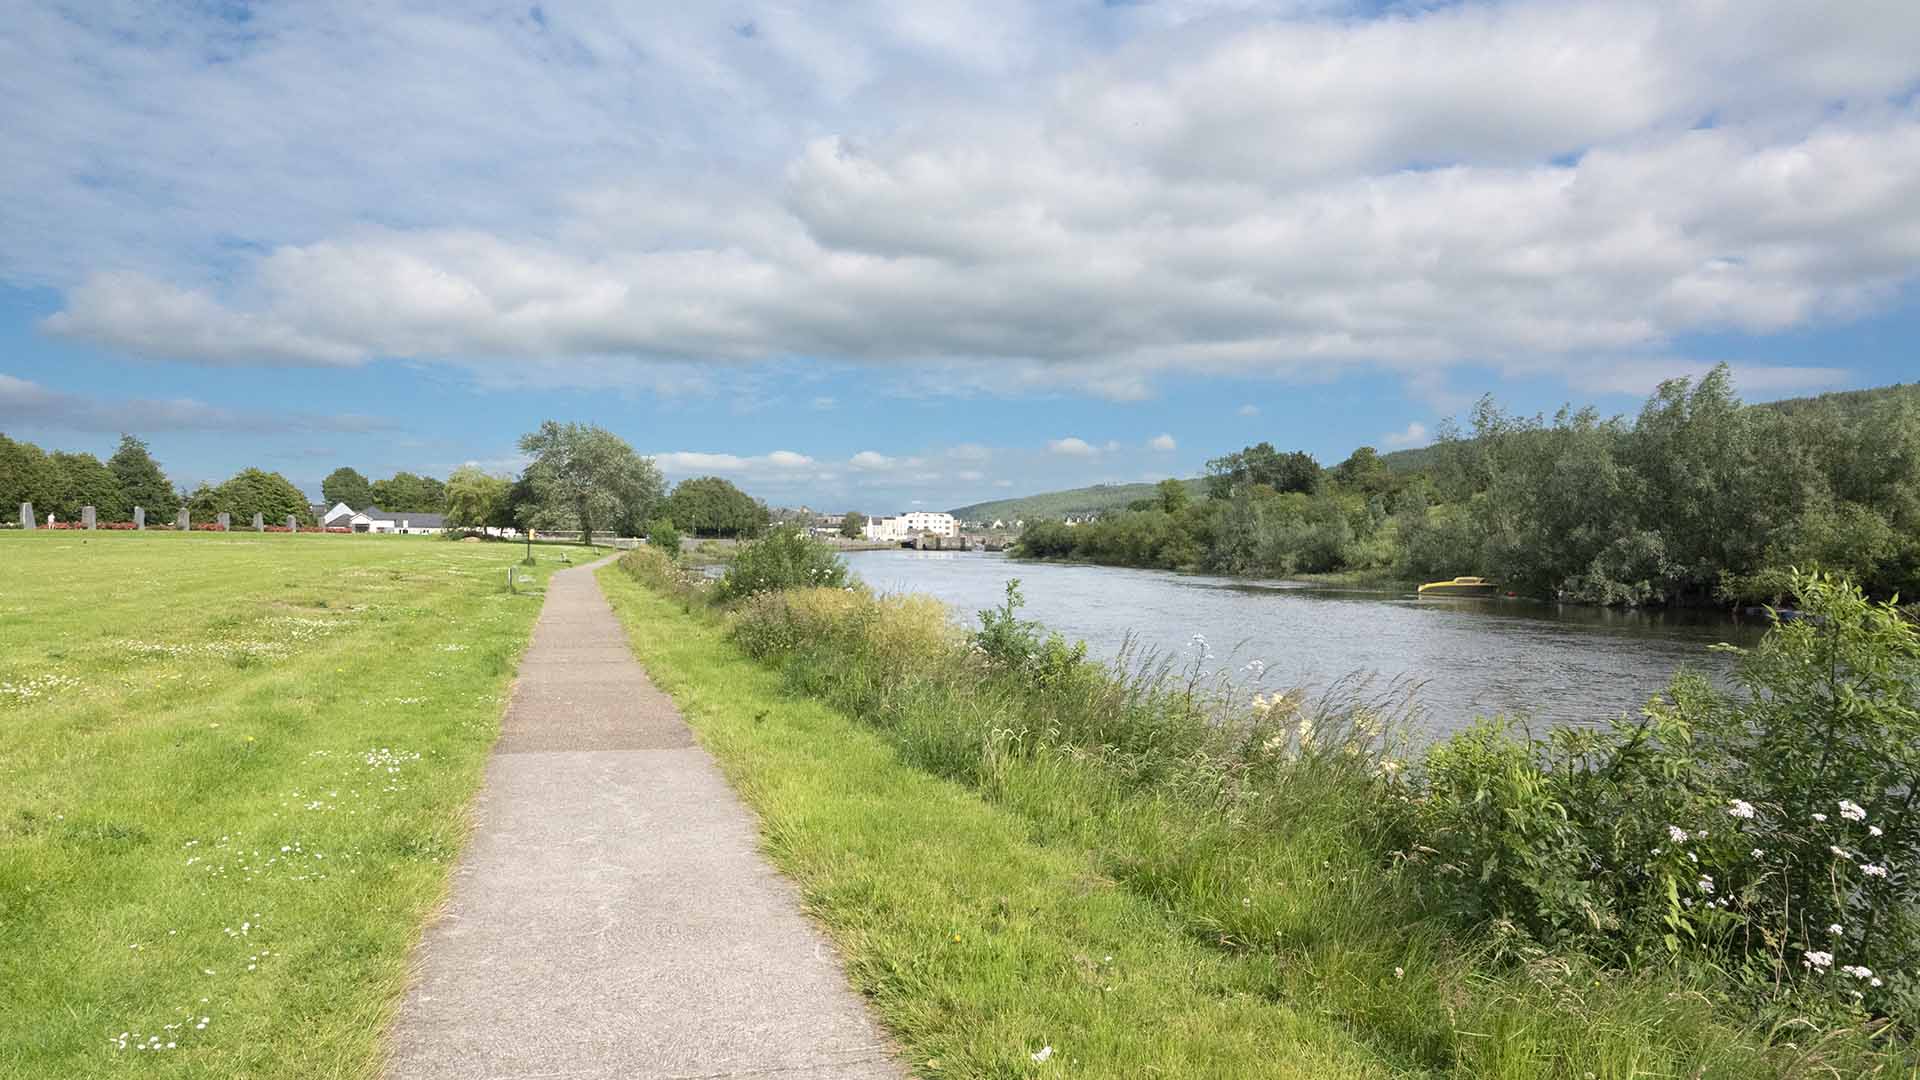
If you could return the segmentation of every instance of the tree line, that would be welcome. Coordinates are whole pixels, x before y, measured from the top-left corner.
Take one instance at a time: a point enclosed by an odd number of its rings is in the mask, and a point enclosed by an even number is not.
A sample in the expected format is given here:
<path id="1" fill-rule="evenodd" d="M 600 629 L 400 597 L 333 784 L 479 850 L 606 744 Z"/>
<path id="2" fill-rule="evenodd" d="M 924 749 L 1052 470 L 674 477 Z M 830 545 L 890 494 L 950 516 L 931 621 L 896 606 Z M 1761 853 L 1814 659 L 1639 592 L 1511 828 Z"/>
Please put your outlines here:
<path id="1" fill-rule="evenodd" d="M 1281 453 L 1265 442 L 1208 463 L 1205 498 L 1191 499 L 1185 483 L 1166 481 L 1154 498 L 1077 528 L 1050 521 L 1027 528 L 1018 550 L 1030 556 L 1249 575 L 1358 572 L 1413 580 L 1482 574 L 1523 595 L 1611 605 L 1769 602 L 1787 595 L 1791 567 L 1840 571 L 1878 597 L 1920 591 L 1920 392 L 1907 386 L 1755 407 L 1741 403 L 1724 364 L 1699 379 L 1664 382 L 1634 418 L 1604 418 L 1591 408 L 1520 417 L 1483 397 L 1463 423 L 1447 422 L 1415 470 L 1395 470 L 1369 446 L 1325 470 L 1306 453 Z"/>
<path id="2" fill-rule="evenodd" d="M 455 529 L 524 529 L 644 535 L 654 523 L 673 526 L 697 536 L 750 538 L 764 532 L 771 518 L 767 507 L 721 477 L 685 479 L 669 493 L 656 464 L 609 431 L 595 426 L 548 421 L 519 441 L 530 463 L 517 475 L 491 473 L 473 464 L 454 470 L 445 481 L 404 471 L 373 481 L 349 466 L 333 470 L 320 485 L 325 503 L 406 513 L 442 513 Z M 100 521 L 128 521 L 137 505 L 157 524 L 168 521 L 185 505 L 195 520 L 210 520 L 223 511 L 244 522 L 256 512 L 275 524 L 292 515 L 303 524 L 316 524 L 307 496 L 281 474 L 249 467 L 219 485 L 202 484 L 190 491 L 177 490 L 142 439 L 124 434 L 116 452 L 104 463 L 89 453 L 53 451 L 0 434 L 0 507 L 32 502 L 37 515 L 77 521 L 84 506 L 93 506 Z"/>

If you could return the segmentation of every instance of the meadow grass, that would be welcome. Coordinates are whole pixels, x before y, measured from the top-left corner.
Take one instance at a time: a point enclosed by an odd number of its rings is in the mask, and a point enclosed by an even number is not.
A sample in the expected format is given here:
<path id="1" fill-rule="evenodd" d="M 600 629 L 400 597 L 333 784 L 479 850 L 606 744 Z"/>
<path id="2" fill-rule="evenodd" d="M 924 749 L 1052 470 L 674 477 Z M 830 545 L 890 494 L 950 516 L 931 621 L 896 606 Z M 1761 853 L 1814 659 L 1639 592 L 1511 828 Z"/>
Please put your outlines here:
<path id="1" fill-rule="evenodd" d="M 520 545 L 446 543 L 426 538 L 291 535 L 37 532 L 0 534 L 0 1077 L 371 1077 L 379 1068 L 383 1030 L 406 981 L 408 950 L 444 892 L 514 668 L 552 570 L 589 557 L 584 549 L 539 548 L 518 594 L 506 591 L 506 569 L 524 556 Z"/>
<path id="2" fill-rule="evenodd" d="M 935 602 L 812 589 L 757 598 L 728 613 L 707 608 L 695 590 L 647 587 L 611 566 L 600 574 L 638 654 L 762 818 L 766 847 L 846 954 L 850 972 L 925 1076 L 1039 1076 L 1052 1067 L 1087 1076 L 1633 1078 L 1915 1075 L 1910 1061 L 1853 1031 L 1820 1031 L 1789 1016 L 1760 1016 L 1730 1001 L 1711 973 L 1659 967 L 1621 972 L 1531 946 L 1519 933 L 1465 932 L 1424 906 L 1380 836 L 1387 785 L 1368 783 L 1348 755 L 1240 753 L 1221 729 L 1197 727 L 1171 698 L 1044 658 L 1009 677 L 973 655 Z M 640 577 L 663 583 L 636 557 Z"/>

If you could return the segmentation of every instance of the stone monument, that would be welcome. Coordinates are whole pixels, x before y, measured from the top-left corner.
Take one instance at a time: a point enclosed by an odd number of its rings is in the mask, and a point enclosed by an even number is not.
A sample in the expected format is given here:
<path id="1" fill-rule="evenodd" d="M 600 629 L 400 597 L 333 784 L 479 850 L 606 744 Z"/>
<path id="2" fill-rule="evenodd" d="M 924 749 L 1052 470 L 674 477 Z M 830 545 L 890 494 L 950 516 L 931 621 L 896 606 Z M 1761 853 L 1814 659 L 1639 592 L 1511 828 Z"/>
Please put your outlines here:
<path id="1" fill-rule="evenodd" d="M 82 506 L 82 524 L 83 528 L 90 531 L 96 529 L 96 508 L 90 505 Z"/>
<path id="2" fill-rule="evenodd" d="M 183 506 L 177 511 L 176 523 L 175 528 L 181 531 L 186 531 L 190 530 L 190 512 L 187 507 Z"/>
<path id="3" fill-rule="evenodd" d="M 22 502 L 20 506 L 20 525 L 23 530 L 31 530 L 36 528 L 37 522 L 31 502 Z"/>
<path id="4" fill-rule="evenodd" d="M 299 528 L 296 515 L 288 515 L 285 522 L 288 532 L 297 533 Z"/>
<path id="5" fill-rule="evenodd" d="M 219 512 L 217 515 L 217 523 L 219 531 L 230 531 L 230 512 Z"/>
<path id="6" fill-rule="evenodd" d="M 260 512 L 255 512 L 253 516 L 253 527 L 256 532 L 264 532 L 264 525 L 263 514 Z"/>
<path id="7" fill-rule="evenodd" d="M 144 531 L 145 511 L 143 507 L 136 506 L 133 510 L 133 517 L 136 531 Z"/>

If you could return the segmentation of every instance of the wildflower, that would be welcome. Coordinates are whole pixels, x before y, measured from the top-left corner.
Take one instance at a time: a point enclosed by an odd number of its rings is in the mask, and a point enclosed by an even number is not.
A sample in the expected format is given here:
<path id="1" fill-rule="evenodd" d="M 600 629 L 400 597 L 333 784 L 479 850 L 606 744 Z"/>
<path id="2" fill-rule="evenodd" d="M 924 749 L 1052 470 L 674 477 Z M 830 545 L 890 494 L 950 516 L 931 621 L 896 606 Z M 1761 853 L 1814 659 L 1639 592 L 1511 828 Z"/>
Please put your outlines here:
<path id="1" fill-rule="evenodd" d="M 1818 951 L 1807 951 L 1803 957 L 1803 965 L 1811 970 L 1817 970 L 1823 972 L 1829 969 L 1833 963 L 1833 956 L 1830 952 Z"/>
<path id="2" fill-rule="evenodd" d="M 1828 934 L 1836 935 L 1844 933 L 1844 927 L 1840 924 L 1836 923 L 1828 925 L 1827 930 Z"/>
<path id="3" fill-rule="evenodd" d="M 1842 817 L 1847 820 L 1854 821 L 1863 821 L 1867 816 L 1864 808 L 1850 800 L 1843 799 L 1838 804 Z"/>
<path id="4" fill-rule="evenodd" d="M 1711 895 L 1714 891 L 1714 882 L 1711 875 L 1702 875 L 1696 883 L 1697 889 L 1704 894 Z"/>
<path id="5" fill-rule="evenodd" d="M 1879 826 L 1871 825 L 1868 828 L 1869 835 L 1876 838 L 1883 835 L 1883 831 Z"/>
<path id="6" fill-rule="evenodd" d="M 1813 821 L 1817 823 L 1824 823 L 1828 820 L 1825 814 L 1817 812 L 1811 815 Z"/>
<path id="7" fill-rule="evenodd" d="M 1888 876 L 1888 869 L 1884 865 L 1868 864 L 1860 867 L 1862 874 L 1868 877 L 1885 878 Z"/>
<path id="8" fill-rule="evenodd" d="M 1839 846 L 1830 845 L 1829 851 L 1836 857 L 1843 859 L 1851 860 L 1849 853 Z"/>
<path id="9" fill-rule="evenodd" d="M 1839 968 L 1843 972 L 1852 976 L 1858 980 L 1864 981 L 1873 978 L 1873 973 L 1868 967 L 1857 965 L 1846 965 Z"/>
<path id="10" fill-rule="evenodd" d="M 1394 977 L 1397 979 L 1403 979 L 1405 973 L 1403 968 L 1397 965 L 1394 970 Z"/>
<path id="11" fill-rule="evenodd" d="M 1036 1052 L 1031 1055 L 1032 1060 L 1038 1063 L 1045 1063 L 1053 1056 L 1054 1051 L 1051 1045 L 1045 1045 L 1040 1051 Z"/>
<path id="12" fill-rule="evenodd" d="M 1755 848 L 1750 851 L 1750 856 L 1755 859 L 1760 859 L 1764 857 L 1765 853 L 1763 849 Z"/>
<path id="13" fill-rule="evenodd" d="M 1869 981 L 1869 985 L 1876 988 L 1882 987 L 1884 985 L 1882 980 L 1878 977 L 1872 977 Z"/>
<path id="14" fill-rule="evenodd" d="M 1738 799 L 1731 800 L 1731 806 L 1727 812 L 1730 816 L 1741 819 L 1751 819 L 1755 817 L 1755 809 L 1751 803 Z"/>
<path id="15" fill-rule="evenodd" d="M 1668 831 L 1671 841 L 1677 844 L 1687 842 L 1690 837 L 1686 831 L 1674 825 L 1669 825 Z"/>

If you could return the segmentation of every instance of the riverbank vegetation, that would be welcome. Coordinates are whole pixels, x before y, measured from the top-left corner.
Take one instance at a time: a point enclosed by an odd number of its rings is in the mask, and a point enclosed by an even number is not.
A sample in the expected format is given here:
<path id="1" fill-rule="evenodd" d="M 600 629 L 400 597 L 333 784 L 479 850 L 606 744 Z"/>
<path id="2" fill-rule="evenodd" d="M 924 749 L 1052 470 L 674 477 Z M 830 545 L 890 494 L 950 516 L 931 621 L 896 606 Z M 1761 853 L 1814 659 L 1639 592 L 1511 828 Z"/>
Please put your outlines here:
<path id="1" fill-rule="evenodd" d="M 1045 1047 L 1086 1075 L 1624 1077 L 1914 1076 L 1920 839 L 1911 793 L 1920 787 L 1920 639 L 1898 613 L 1832 578 L 1803 575 L 1793 586 L 1814 618 L 1782 625 L 1741 662 L 1741 687 L 1729 693 L 1686 679 L 1632 723 L 1541 738 L 1489 721 L 1428 749 L 1409 743 L 1404 689 L 1352 683 L 1315 699 L 1284 690 L 1248 698 L 1199 665 L 1181 670 L 1145 657 L 1110 667 L 1020 617 L 1018 587 L 969 634 L 925 597 L 875 597 L 859 586 L 813 587 L 819 564 L 788 555 L 759 562 L 752 588 L 704 585 L 644 548 L 602 574 L 639 652 L 763 816 L 771 851 L 845 949 L 853 975 L 927 1075 L 1024 1075 Z"/>
<path id="2" fill-rule="evenodd" d="M 1724 365 L 1698 380 L 1665 382 L 1632 421 L 1569 408 L 1551 418 L 1514 416 L 1484 398 L 1463 427 L 1449 425 L 1412 471 L 1396 470 L 1365 446 L 1332 469 L 1263 444 L 1210 462 L 1206 498 L 1191 499 L 1185 482 L 1164 483 L 1154 497 L 1085 525 L 1030 524 L 1017 551 L 1028 556 L 1253 575 L 1358 572 L 1421 580 L 1480 573 L 1523 595 L 1602 604 L 1701 604 L 1779 601 L 1789 593 L 1789 567 L 1817 565 L 1843 572 L 1875 596 L 1920 595 L 1920 388 L 1909 387 L 1760 406 L 1741 404 Z"/>
<path id="3" fill-rule="evenodd" d="M 408 951 L 440 897 L 467 830 L 467 810 L 497 731 L 511 673 L 541 604 L 540 587 L 570 549 L 542 549 L 511 592 L 505 578 L 520 549 L 404 538 L 147 532 L 0 534 L 0 950 L 0 1077 L 373 1077 L 379 1071 L 384 1024 L 406 983 Z"/>

